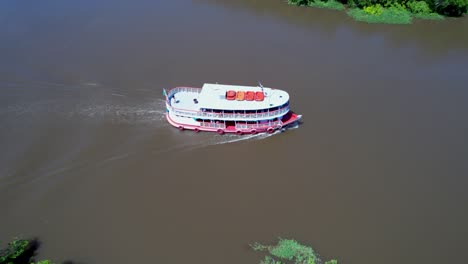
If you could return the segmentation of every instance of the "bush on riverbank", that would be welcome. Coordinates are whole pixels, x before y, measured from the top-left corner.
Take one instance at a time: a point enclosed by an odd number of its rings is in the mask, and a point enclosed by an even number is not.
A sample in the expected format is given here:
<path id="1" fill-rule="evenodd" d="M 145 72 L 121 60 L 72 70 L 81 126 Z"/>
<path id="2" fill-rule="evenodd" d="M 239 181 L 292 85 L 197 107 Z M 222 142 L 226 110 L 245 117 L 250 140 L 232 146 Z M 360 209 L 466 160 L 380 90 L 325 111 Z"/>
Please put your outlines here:
<path id="1" fill-rule="evenodd" d="M 324 1 L 318 0 L 313 0 L 315 1 L 310 1 L 307 6 L 319 8 L 323 8 L 337 10 L 344 10 L 345 8 L 345 6 L 341 3 L 337 1 L 333 0 Z"/>
<path id="2" fill-rule="evenodd" d="M 34 258 L 38 249 L 40 245 L 39 241 L 36 239 L 29 240 L 19 239 L 15 239 L 9 243 L 5 249 L 0 249 L 0 264 L 21 264 L 25 263 L 30 264 L 28 263 L 35 264 L 52 264 L 51 260 L 44 260 L 35 262 Z"/>
<path id="3" fill-rule="evenodd" d="M 410 24 L 413 18 L 440 20 L 447 16 L 461 16 L 468 12 L 468 0 L 423 0 L 419 1 L 415 0 L 339 0 L 339 3 L 335 0 L 288 0 L 288 3 L 301 6 L 308 6 L 322 8 L 327 8 L 341 10 L 348 8 L 346 13 L 358 21 L 373 23 L 402 24 Z"/>
<path id="4" fill-rule="evenodd" d="M 310 264 L 323 263 L 311 247 L 305 246 L 298 243 L 297 241 L 288 239 L 279 239 L 278 245 L 263 245 L 259 243 L 254 243 L 251 247 L 256 251 L 268 252 L 269 253 L 259 264 L 280 264 L 284 263 L 305 264 Z M 332 260 L 324 262 L 326 264 L 338 264 L 337 260 Z"/>
<path id="5" fill-rule="evenodd" d="M 354 18 L 355 20 L 370 23 L 375 23 L 398 24 L 409 24 L 412 22 L 411 13 L 404 9 L 393 7 L 388 8 L 384 8 L 378 4 L 375 5 L 367 6 L 362 9 L 358 8 L 352 8 L 347 11 L 348 15 Z"/>

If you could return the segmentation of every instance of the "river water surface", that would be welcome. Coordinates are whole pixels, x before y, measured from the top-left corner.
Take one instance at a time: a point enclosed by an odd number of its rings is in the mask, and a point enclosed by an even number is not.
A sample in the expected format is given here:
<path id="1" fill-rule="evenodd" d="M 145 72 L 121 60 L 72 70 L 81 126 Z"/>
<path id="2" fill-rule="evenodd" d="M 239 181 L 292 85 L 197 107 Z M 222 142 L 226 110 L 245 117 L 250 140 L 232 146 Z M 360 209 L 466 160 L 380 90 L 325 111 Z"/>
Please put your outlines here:
<path id="1" fill-rule="evenodd" d="M 314 247 L 325 259 L 336 258 L 342 263 L 358 264 L 425 263 L 465 263 L 468 256 L 468 191 L 468 19 L 457 19 L 440 22 L 416 22 L 409 26 L 368 25 L 354 22 L 343 13 L 290 6 L 279 0 L 257 0 L 217 1 L 213 0 L 143 1 L 104 0 L 62 1 L 21 1 L 5 0 L 0 2 L 0 198 L 1 205 L 0 236 L 2 243 L 16 236 L 40 238 L 43 243 L 39 257 L 57 261 L 72 260 L 85 263 L 187 263 L 240 264 L 257 263 L 262 256 L 250 250 L 247 244 L 255 242 L 273 243 L 277 237 L 294 238 Z M 206 82 L 253 85 L 258 82 L 290 92 L 292 109 L 303 115 L 304 121 L 298 128 L 268 136 L 222 136 L 205 133 L 180 132 L 165 121 L 162 89 L 180 85 L 200 87 Z"/>

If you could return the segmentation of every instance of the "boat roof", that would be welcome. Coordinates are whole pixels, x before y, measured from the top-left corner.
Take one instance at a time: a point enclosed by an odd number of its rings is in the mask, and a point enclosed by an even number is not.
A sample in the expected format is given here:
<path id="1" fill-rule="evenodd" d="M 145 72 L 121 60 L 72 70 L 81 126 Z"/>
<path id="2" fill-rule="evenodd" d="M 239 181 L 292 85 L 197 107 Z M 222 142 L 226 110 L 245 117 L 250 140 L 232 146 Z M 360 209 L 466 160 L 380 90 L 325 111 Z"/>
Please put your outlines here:
<path id="1" fill-rule="evenodd" d="M 289 94 L 282 90 L 269 88 L 265 87 L 232 85 L 216 84 L 205 83 L 203 86 L 198 98 L 200 108 L 222 110 L 247 110 L 266 109 L 281 106 L 289 101 Z M 226 100 L 226 92 L 230 90 L 236 91 L 243 91 L 264 92 L 265 96 L 263 101 L 252 101 L 242 100 L 244 101 L 230 100 Z"/>

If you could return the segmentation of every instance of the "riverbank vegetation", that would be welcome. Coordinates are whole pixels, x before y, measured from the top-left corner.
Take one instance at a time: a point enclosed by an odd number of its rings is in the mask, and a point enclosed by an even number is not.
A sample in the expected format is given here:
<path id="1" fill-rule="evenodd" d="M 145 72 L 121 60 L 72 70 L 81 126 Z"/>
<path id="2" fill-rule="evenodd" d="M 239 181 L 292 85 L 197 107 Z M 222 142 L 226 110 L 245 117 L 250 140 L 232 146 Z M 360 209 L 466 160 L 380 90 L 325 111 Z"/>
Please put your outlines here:
<path id="1" fill-rule="evenodd" d="M 379 0 L 288 0 L 288 3 L 300 6 L 307 6 L 321 8 L 325 8 L 337 10 L 346 10 L 346 13 L 358 21 L 370 23 L 403 24 L 411 24 L 413 18 L 423 19 L 440 20 L 447 16 L 456 17 L 460 17 L 467 13 L 468 9 L 468 0 Z"/>
<path id="2" fill-rule="evenodd" d="M 259 264 L 285 264 L 289 263 L 300 264 L 317 264 L 321 263 L 328 264 L 338 264 L 337 260 L 331 260 L 324 262 L 317 255 L 312 248 L 301 244 L 294 240 L 288 239 L 279 239 L 279 242 L 275 245 L 263 245 L 259 243 L 255 243 L 251 246 L 253 250 L 263 252 L 267 252 L 267 254 L 264 258 Z"/>
<path id="3" fill-rule="evenodd" d="M 35 256 L 38 249 L 41 243 L 36 239 L 29 240 L 21 239 L 14 239 L 13 241 L 9 242 L 6 248 L 0 250 L 0 264 L 54 264 L 49 260 L 35 261 Z"/>

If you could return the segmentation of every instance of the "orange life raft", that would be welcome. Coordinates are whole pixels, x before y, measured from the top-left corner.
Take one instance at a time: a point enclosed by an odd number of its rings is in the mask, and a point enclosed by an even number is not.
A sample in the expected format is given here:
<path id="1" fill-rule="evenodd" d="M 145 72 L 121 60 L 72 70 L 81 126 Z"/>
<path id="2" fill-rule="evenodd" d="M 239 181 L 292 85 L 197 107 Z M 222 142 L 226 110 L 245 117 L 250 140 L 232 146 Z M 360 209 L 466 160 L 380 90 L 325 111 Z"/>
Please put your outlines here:
<path id="1" fill-rule="evenodd" d="M 243 91 L 238 91 L 236 96 L 236 100 L 241 101 L 243 101 L 245 98 L 245 92 Z"/>
<path id="2" fill-rule="evenodd" d="M 247 91 L 245 95 L 245 100 L 249 101 L 253 101 L 254 99 L 254 95 L 256 94 L 252 91 Z"/>
<path id="3" fill-rule="evenodd" d="M 226 99 L 229 100 L 234 100 L 236 97 L 236 92 L 232 90 L 230 90 L 226 92 Z"/>
<path id="4" fill-rule="evenodd" d="M 258 91 L 258 92 L 255 93 L 255 100 L 258 101 L 263 101 L 265 96 L 263 92 Z"/>

